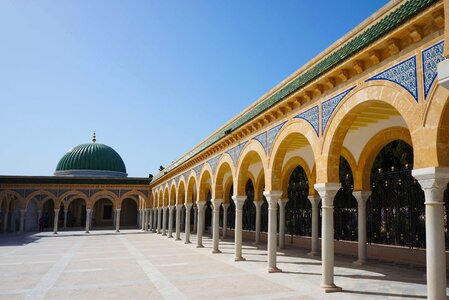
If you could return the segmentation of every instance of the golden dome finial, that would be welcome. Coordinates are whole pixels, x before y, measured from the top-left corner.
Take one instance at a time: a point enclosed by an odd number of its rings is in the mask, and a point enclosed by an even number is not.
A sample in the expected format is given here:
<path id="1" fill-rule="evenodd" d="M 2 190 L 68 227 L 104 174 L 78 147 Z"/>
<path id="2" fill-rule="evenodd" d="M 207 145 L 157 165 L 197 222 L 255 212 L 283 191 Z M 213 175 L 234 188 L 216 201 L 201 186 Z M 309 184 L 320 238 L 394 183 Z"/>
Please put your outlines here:
<path id="1" fill-rule="evenodd" d="M 93 135 L 93 137 L 92 142 L 95 143 L 96 141 L 96 133 L 94 130 Z"/>

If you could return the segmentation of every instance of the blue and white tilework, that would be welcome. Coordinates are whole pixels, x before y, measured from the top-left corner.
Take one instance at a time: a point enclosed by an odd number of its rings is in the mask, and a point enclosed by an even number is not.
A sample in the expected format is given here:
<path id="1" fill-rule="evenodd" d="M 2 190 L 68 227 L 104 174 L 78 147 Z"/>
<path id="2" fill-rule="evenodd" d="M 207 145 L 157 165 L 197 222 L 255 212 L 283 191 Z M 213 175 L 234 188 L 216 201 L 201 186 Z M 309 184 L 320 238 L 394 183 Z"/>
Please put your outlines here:
<path id="1" fill-rule="evenodd" d="M 267 132 L 264 132 L 254 137 L 253 139 L 259 141 L 262 145 L 266 153 L 267 153 Z"/>
<path id="2" fill-rule="evenodd" d="M 267 153 L 270 153 L 272 146 L 276 137 L 278 133 L 282 127 L 287 121 L 285 121 L 268 130 L 267 141 Z"/>
<path id="3" fill-rule="evenodd" d="M 295 116 L 294 118 L 298 118 L 303 119 L 309 123 L 314 129 L 318 137 L 319 133 L 319 111 L 318 106 L 315 106 Z"/>
<path id="4" fill-rule="evenodd" d="M 179 176 L 175 177 L 175 179 L 174 179 L 177 186 L 179 183 L 179 182 L 181 175 L 177 175 Z"/>
<path id="5" fill-rule="evenodd" d="M 322 103 L 322 133 L 324 133 L 327 124 L 333 112 L 337 106 L 342 100 L 354 87 L 351 87 L 351 88 L 327 100 Z"/>
<path id="6" fill-rule="evenodd" d="M 443 52 L 444 50 L 444 40 L 422 51 L 423 70 L 423 74 L 424 96 L 426 100 L 428 94 L 437 75 L 437 64 L 443 60 L 444 60 Z"/>
<path id="7" fill-rule="evenodd" d="M 234 147 L 225 152 L 228 154 L 229 154 L 233 161 L 233 162 L 235 166 L 235 148 L 237 147 Z"/>
<path id="8" fill-rule="evenodd" d="M 245 145 L 246 145 L 247 141 L 244 142 L 240 144 L 235 147 L 235 159 L 234 164 L 236 165 L 238 161 L 242 150 Z"/>
<path id="9" fill-rule="evenodd" d="M 401 86 L 409 92 L 413 96 L 416 101 L 418 101 L 417 73 L 416 68 L 416 55 L 370 78 L 366 81 L 377 80 L 385 80 L 393 82 Z"/>
<path id="10" fill-rule="evenodd" d="M 192 170 L 189 170 L 185 172 L 181 175 L 184 177 L 186 183 L 187 185 L 188 178 L 191 171 Z"/>
<path id="11" fill-rule="evenodd" d="M 204 164 L 201 164 L 199 165 L 194 168 L 193 169 L 198 179 L 199 179 L 199 177 L 201 173 L 202 168 Z"/>
<path id="12" fill-rule="evenodd" d="M 210 166 L 212 170 L 213 174 L 211 175 L 213 176 L 215 175 L 218 164 L 219 161 L 222 155 L 220 154 L 209 160 L 207 162 Z"/>

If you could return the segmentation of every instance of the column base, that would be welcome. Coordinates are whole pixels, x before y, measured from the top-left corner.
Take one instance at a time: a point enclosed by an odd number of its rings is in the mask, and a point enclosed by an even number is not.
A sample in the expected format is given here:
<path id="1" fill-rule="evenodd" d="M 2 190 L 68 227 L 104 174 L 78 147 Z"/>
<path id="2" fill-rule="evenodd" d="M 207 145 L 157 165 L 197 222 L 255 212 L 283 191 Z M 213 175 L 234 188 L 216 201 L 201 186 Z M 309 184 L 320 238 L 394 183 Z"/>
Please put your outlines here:
<path id="1" fill-rule="evenodd" d="M 365 259 L 358 259 L 358 260 L 353 262 L 354 264 L 359 265 L 365 265 L 367 264 L 367 260 Z"/>
<path id="2" fill-rule="evenodd" d="M 268 269 L 268 273 L 278 273 L 282 272 L 282 270 L 276 267 L 269 267 Z"/>
<path id="3" fill-rule="evenodd" d="M 53 232 L 53 234 L 59 234 L 57 232 Z M 23 233 L 23 232 L 22 231 L 22 233 Z"/>
<path id="4" fill-rule="evenodd" d="M 89 231 L 85 231 L 85 233 L 89 234 L 90 232 Z"/>
<path id="5" fill-rule="evenodd" d="M 121 231 L 117 230 L 116 229 L 116 233 L 119 233 Z"/>
<path id="6" fill-rule="evenodd" d="M 162 236 L 166 236 L 168 235 L 164 233 L 163 235 L 162 233 Z"/>
<path id="7" fill-rule="evenodd" d="M 185 241 L 184 244 L 191 244 L 191 241 Z"/>
<path id="8" fill-rule="evenodd" d="M 342 291 L 342 288 L 337 286 L 334 284 L 329 285 L 327 284 L 320 284 L 320 287 L 324 289 L 325 293 L 329 293 L 340 292 Z"/>
<path id="9" fill-rule="evenodd" d="M 237 257 L 233 260 L 237 262 L 240 261 L 245 261 L 247 260 L 243 257 Z"/>
<path id="10" fill-rule="evenodd" d="M 197 245 L 196 248 L 204 248 L 204 245 Z"/>
<path id="11" fill-rule="evenodd" d="M 168 238 L 172 238 L 174 237 L 169 235 Z"/>
<path id="12" fill-rule="evenodd" d="M 175 238 L 175 241 L 177 241 L 181 240 L 181 238 Z"/>
<path id="13" fill-rule="evenodd" d="M 212 253 L 214 254 L 216 254 L 223 253 L 219 250 L 213 250 Z"/>
<path id="14" fill-rule="evenodd" d="M 318 256 L 321 254 L 318 252 L 310 252 L 306 254 L 309 256 Z"/>

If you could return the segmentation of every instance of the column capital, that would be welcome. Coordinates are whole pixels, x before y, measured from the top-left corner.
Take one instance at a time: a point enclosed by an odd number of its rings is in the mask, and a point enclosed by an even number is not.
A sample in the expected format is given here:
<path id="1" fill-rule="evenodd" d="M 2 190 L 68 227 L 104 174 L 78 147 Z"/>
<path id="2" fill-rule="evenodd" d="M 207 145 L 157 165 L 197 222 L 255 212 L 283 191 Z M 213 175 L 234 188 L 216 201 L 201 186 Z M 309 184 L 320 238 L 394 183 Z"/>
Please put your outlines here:
<path id="1" fill-rule="evenodd" d="M 168 206 L 169 211 L 172 211 L 173 210 L 175 206 L 173 204 L 172 206 Z"/>
<path id="2" fill-rule="evenodd" d="M 203 209 L 205 206 L 206 202 L 204 201 L 196 201 L 197 206 L 199 209 Z"/>
<path id="3" fill-rule="evenodd" d="M 309 195 L 308 198 L 309 201 L 311 202 L 312 208 L 318 208 L 319 202 L 320 204 L 321 199 L 319 195 Z"/>
<path id="4" fill-rule="evenodd" d="M 183 205 L 184 204 L 177 204 L 176 207 L 178 209 L 182 209 Z"/>
<path id="5" fill-rule="evenodd" d="M 289 199 L 287 198 L 283 198 L 285 199 L 280 199 L 279 198 L 278 203 L 280 207 L 285 207 L 285 206 Z"/>
<path id="6" fill-rule="evenodd" d="M 283 192 L 281 191 L 264 191 L 263 194 L 267 200 L 269 207 L 273 207 L 277 204 L 281 197 Z"/>
<path id="7" fill-rule="evenodd" d="M 263 203 L 263 201 L 253 201 L 254 204 L 257 210 L 260 209 Z"/>
<path id="8" fill-rule="evenodd" d="M 214 207 L 214 209 L 217 208 L 215 209 L 219 209 L 221 204 L 222 204 L 223 200 L 221 199 L 211 199 L 211 202 Z"/>
<path id="9" fill-rule="evenodd" d="M 425 193 L 426 197 L 426 204 L 437 203 L 443 203 L 444 193 L 445 190 L 449 181 L 449 168 L 445 167 L 432 167 L 428 168 L 412 169 L 412 176 L 418 181 Z"/>
<path id="10" fill-rule="evenodd" d="M 223 208 L 226 209 L 231 205 L 228 203 L 222 203 Z"/>
<path id="11" fill-rule="evenodd" d="M 121 210 L 121 208 L 116 208 L 115 210 L 118 212 L 122 211 Z"/>
<path id="12" fill-rule="evenodd" d="M 91 208 L 86 208 L 86 212 L 90 213 L 92 210 Z"/>
<path id="13" fill-rule="evenodd" d="M 359 206 L 365 206 L 368 199 L 371 195 L 371 191 L 353 191 L 352 193 L 354 197 L 355 197 L 357 201 Z"/>
<path id="14" fill-rule="evenodd" d="M 232 198 L 235 204 L 236 208 L 237 209 L 241 210 L 243 207 L 243 205 L 247 197 L 248 196 L 234 195 L 236 196 L 232 196 Z"/>
<path id="15" fill-rule="evenodd" d="M 54 209 L 55 214 L 56 213 L 59 213 L 60 209 L 58 208 L 59 209 Z"/>
<path id="16" fill-rule="evenodd" d="M 187 210 L 191 209 L 191 208 L 193 204 L 191 203 L 185 203 L 184 206 L 185 206 Z"/>
<path id="17" fill-rule="evenodd" d="M 333 207 L 333 202 L 334 198 L 338 191 L 341 187 L 341 183 L 318 183 L 314 185 L 315 190 L 317 191 L 320 196 L 322 200 L 322 206 L 323 208 L 328 207 Z"/>

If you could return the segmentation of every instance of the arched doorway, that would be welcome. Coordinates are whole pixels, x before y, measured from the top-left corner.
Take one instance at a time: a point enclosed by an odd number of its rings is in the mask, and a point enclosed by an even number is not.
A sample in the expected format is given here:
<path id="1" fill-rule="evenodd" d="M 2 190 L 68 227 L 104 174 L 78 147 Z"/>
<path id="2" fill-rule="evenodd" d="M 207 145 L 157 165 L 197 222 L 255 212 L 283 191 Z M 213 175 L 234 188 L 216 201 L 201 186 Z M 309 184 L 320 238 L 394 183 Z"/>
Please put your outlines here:
<path id="1" fill-rule="evenodd" d="M 113 215 L 114 217 L 113 208 L 113 204 L 111 200 L 106 198 L 101 198 L 95 202 L 92 214 L 92 219 L 91 223 L 93 228 L 97 227 L 98 228 L 112 228 L 113 226 Z"/>
<path id="2" fill-rule="evenodd" d="M 235 227 L 235 204 L 232 198 L 233 186 L 231 184 L 230 191 L 228 194 L 228 203 L 230 204 L 227 210 L 227 227 L 230 229 L 234 229 Z"/>
<path id="3" fill-rule="evenodd" d="M 253 182 L 249 179 L 246 184 L 246 188 L 245 189 L 247 198 L 246 199 L 243 206 L 243 230 L 254 231 L 255 229 L 255 222 L 256 212 L 254 202 L 254 187 Z"/>
<path id="4" fill-rule="evenodd" d="M 371 188 L 372 194 L 367 203 L 368 226 L 367 233 L 369 243 L 374 243 L 401 246 L 412 248 L 425 248 L 425 217 L 424 194 L 418 182 L 412 177 L 411 172 L 413 168 L 413 148 L 402 140 L 397 140 L 390 143 L 383 148 L 376 157 L 372 168 L 371 183 Z"/>
<path id="5" fill-rule="evenodd" d="M 85 227 L 86 223 L 86 203 L 84 199 L 79 198 L 72 200 L 69 204 L 67 214 L 67 227 L 70 228 L 76 228 Z"/>
<path id="6" fill-rule="evenodd" d="M 129 227 L 134 228 L 138 226 L 137 221 L 138 209 L 137 204 L 135 200 L 130 198 L 127 198 L 123 200 L 120 213 L 120 225 L 124 227 Z"/>
<path id="7" fill-rule="evenodd" d="M 210 232 L 211 235 L 212 233 L 212 229 L 211 231 L 212 223 L 212 208 L 211 199 L 211 195 L 210 191 L 209 191 L 206 198 L 205 213 L 205 230 L 206 232 Z"/>
<path id="8" fill-rule="evenodd" d="M 293 171 L 290 177 L 288 185 L 288 202 L 286 203 L 285 212 L 286 216 L 285 219 L 286 233 L 290 233 L 292 235 L 311 236 L 312 216 L 311 204 L 308 199 L 309 185 L 306 173 L 301 166 L 297 166 Z"/>

